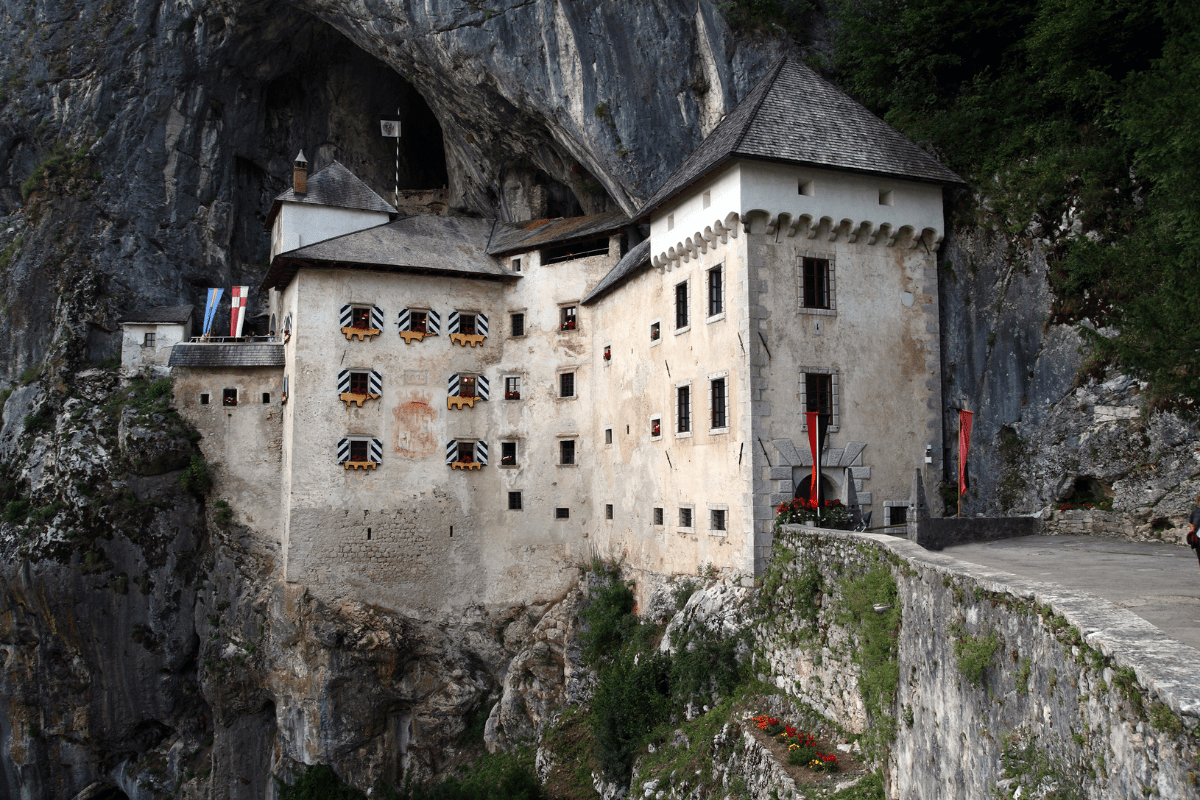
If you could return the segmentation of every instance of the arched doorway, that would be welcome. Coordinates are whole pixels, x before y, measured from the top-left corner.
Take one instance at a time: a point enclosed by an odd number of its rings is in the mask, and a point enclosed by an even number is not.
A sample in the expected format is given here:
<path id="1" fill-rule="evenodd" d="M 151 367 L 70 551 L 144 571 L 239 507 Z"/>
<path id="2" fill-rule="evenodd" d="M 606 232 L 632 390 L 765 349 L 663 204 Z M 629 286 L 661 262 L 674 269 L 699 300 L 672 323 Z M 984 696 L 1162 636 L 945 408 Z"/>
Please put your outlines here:
<path id="1" fill-rule="evenodd" d="M 839 492 L 832 480 L 823 473 L 820 477 L 818 499 L 822 502 L 827 502 L 834 499 L 839 499 Z M 794 494 L 795 499 L 811 500 L 811 472 L 807 472 L 796 479 Z"/>

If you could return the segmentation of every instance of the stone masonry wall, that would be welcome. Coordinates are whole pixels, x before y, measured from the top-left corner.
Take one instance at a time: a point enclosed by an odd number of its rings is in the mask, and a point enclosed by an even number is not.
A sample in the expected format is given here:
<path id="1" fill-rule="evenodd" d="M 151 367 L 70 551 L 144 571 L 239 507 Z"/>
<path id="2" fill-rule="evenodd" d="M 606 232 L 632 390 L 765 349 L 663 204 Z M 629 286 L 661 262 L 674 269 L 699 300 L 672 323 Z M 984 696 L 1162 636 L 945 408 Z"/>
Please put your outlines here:
<path id="1" fill-rule="evenodd" d="M 810 627 L 802 609 L 760 624 L 759 632 L 769 678 L 782 690 L 853 731 L 882 727 L 893 739 L 884 765 L 889 798 L 956 798 L 1029 796 L 1037 784 L 1077 789 L 1085 798 L 1195 797 L 1200 748 L 1200 674 L 1195 651 L 1177 643 L 1145 621 L 1096 597 L 969 565 L 891 537 L 823 531 L 815 533 L 788 526 L 775 553 L 784 557 L 783 579 L 794 580 L 815 566 L 822 578 L 814 619 L 825 640 L 804 638 Z M 901 611 L 896 668 L 900 683 L 889 719 L 868 719 L 858 689 L 859 671 L 853 660 L 860 634 L 838 622 L 842 590 L 858 573 L 885 565 L 896 580 Z M 973 673 L 968 662 L 974 654 L 982 667 Z"/>

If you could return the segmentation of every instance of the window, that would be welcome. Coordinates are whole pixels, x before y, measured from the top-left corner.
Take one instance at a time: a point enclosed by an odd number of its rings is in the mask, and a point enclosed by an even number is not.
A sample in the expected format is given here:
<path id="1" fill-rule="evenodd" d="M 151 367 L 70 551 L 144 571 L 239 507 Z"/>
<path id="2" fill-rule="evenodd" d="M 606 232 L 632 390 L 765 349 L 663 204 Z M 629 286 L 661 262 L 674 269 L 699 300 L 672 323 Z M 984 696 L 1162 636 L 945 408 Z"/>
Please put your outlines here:
<path id="1" fill-rule="evenodd" d="M 653 524 L 660 527 L 664 525 L 664 509 L 661 507 L 653 507 Z"/>
<path id="2" fill-rule="evenodd" d="M 565 306 L 560 309 L 560 331 L 577 330 L 577 307 L 573 305 L 569 306 Z"/>
<path id="3" fill-rule="evenodd" d="M 661 418 L 656 416 L 651 418 L 650 423 L 650 434 L 652 439 L 661 438 Z"/>
<path id="4" fill-rule="evenodd" d="M 688 304 L 688 285 L 686 281 L 675 285 L 675 328 L 678 330 L 688 327 L 689 323 Z"/>
<path id="5" fill-rule="evenodd" d="M 476 397 L 476 380 L 475 376 L 465 375 L 460 375 L 459 378 L 458 396 L 472 398 Z"/>
<path id="6" fill-rule="evenodd" d="M 690 385 L 685 385 L 676 387 L 677 395 L 677 433 L 687 433 L 691 431 L 691 408 Z"/>
<path id="7" fill-rule="evenodd" d="M 555 510 L 555 520 L 568 520 L 570 516 L 570 512 L 569 507 L 557 507 Z"/>
<path id="8" fill-rule="evenodd" d="M 514 273 L 521 272 L 522 268 L 522 258 L 513 258 L 511 262 L 511 269 Z"/>
<path id="9" fill-rule="evenodd" d="M 375 306 L 346 304 L 340 307 L 339 316 L 339 326 L 348 341 L 357 338 L 360 342 L 379 334 L 383 327 L 383 315 L 381 309 Z"/>
<path id="10" fill-rule="evenodd" d="M 201 393 L 199 397 L 199 401 L 201 405 L 206 405 L 210 404 L 210 397 L 209 393 Z"/>
<path id="11" fill-rule="evenodd" d="M 613 432 L 611 427 L 607 427 L 604 431 L 604 441 L 606 445 L 612 445 L 613 441 Z"/>
<path id="12" fill-rule="evenodd" d="M 679 527 L 684 528 L 693 528 L 693 508 L 689 506 L 690 507 L 679 507 Z"/>
<path id="13" fill-rule="evenodd" d="M 409 315 L 409 325 L 408 330 L 415 332 L 427 332 L 428 324 L 428 316 L 427 312 L 421 311 L 411 311 Z"/>
<path id="14" fill-rule="evenodd" d="M 364 372 L 350 372 L 350 393 L 362 395 L 368 394 L 369 390 L 369 384 L 368 373 Z"/>
<path id="15" fill-rule="evenodd" d="M 605 504 L 605 514 L 607 520 L 614 520 L 614 508 L 613 504 Z"/>
<path id="16" fill-rule="evenodd" d="M 669 231 L 673 230 L 674 226 L 674 214 L 668 214 L 667 219 L 667 230 Z"/>
<path id="17" fill-rule="evenodd" d="M 524 313 L 514 313 L 510 315 L 511 325 L 511 335 L 514 337 L 520 337 L 525 335 L 525 317 Z"/>
<path id="18" fill-rule="evenodd" d="M 371 327 L 370 322 L 371 308 L 354 308 L 352 311 L 352 322 L 351 327 L 358 329 L 366 329 Z"/>
<path id="19" fill-rule="evenodd" d="M 464 463 L 475 463 L 476 450 L 474 442 L 457 441 L 457 461 Z"/>
<path id="20" fill-rule="evenodd" d="M 711 206 L 711 191 L 705 191 L 702 195 L 702 208 L 706 209 Z"/>
<path id="21" fill-rule="evenodd" d="M 711 379 L 710 384 L 711 429 L 723 429 L 728 427 L 727 410 L 726 377 Z"/>
<path id="22" fill-rule="evenodd" d="M 270 393 L 265 391 L 262 395 L 262 404 L 270 404 Z"/>
<path id="23" fill-rule="evenodd" d="M 708 271 L 708 316 L 712 317 L 724 312 L 724 293 L 723 270 L 722 266 L 718 266 Z"/>
<path id="24" fill-rule="evenodd" d="M 505 379 L 505 400 L 520 400 L 520 376 L 507 376 Z"/>
<path id="25" fill-rule="evenodd" d="M 837 425 L 837 416 L 835 407 L 834 374 L 826 372 L 802 372 L 803 382 L 804 413 L 818 411 L 831 429 Z"/>
<path id="26" fill-rule="evenodd" d="M 884 506 L 884 526 L 898 526 L 907 524 L 907 516 L 908 506 L 907 501 L 885 501 Z"/>
<path id="27" fill-rule="evenodd" d="M 236 388 L 227 388 L 223 390 L 223 406 L 236 406 L 238 402 L 238 393 Z"/>
<path id="28" fill-rule="evenodd" d="M 798 194 L 804 196 L 815 196 L 815 188 L 814 181 L 810 179 L 801 179 L 798 183 Z"/>
<path id="29" fill-rule="evenodd" d="M 560 398 L 570 398 L 575 397 L 575 374 L 571 372 L 560 373 Z"/>
<path id="30" fill-rule="evenodd" d="M 802 300 L 804 308 L 825 309 L 830 309 L 830 268 L 828 259 L 804 257 L 803 262 L 803 291 Z"/>
<path id="31" fill-rule="evenodd" d="M 500 466 L 517 466 L 517 444 L 515 441 L 501 442 L 501 457 Z"/>
<path id="32" fill-rule="evenodd" d="M 660 321 L 652 321 L 650 328 L 650 339 L 652 344 L 657 343 L 660 339 Z"/>
<path id="33" fill-rule="evenodd" d="M 575 441 L 572 439 L 565 439 L 560 441 L 560 465 L 568 466 L 576 464 L 576 454 Z"/>
<path id="34" fill-rule="evenodd" d="M 346 470 L 355 469 L 373 470 L 377 468 L 382 459 L 382 441 L 378 439 L 359 438 L 355 439 L 344 438 L 338 441 L 337 446 L 338 463 L 344 465 Z"/>
<path id="35" fill-rule="evenodd" d="M 147 348 L 155 348 L 155 342 L 156 334 L 152 332 L 146 332 L 144 336 L 143 346 Z"/>
<path id="36" fill-rule="evenodd" d="M 519 491 L 510 491 L 508 494 L 508 510 L 522 510 L 522 493 Z"/>
<path id="37" fill-rule="evenodd" d="M 365 440 L 352 440 L 349 444 L 350 448 L 349 461 L 354 462 L 365 462 L 369 460 L 369 453 L 368 442 Z"/>
<path id="38" fill-rule="evenodd" d="M 726 509 L 710 509 L 710 530 L 723 532 L 727 530 L 726 525 Z"/>
<path id="39" fill-rule="evenodd" d="M 611 361 L 611 345 L 606 344 L 603 348 L 603 359 L 606 365 L 607 366 Z"/>
<path id="40" fill-rule="evenodd" d="M 458 325 L 457 332 L 466 335 L 476 335 L 477 331 L 477 324 L 476 315 L 472 314 L 458 314 Z"/>
<path id="41" fill-rule="evenodd" d="M 598 255 L 607 255 L 609 251 L 609 240 L 607 236 L 546 249 L 542 251 L 541 264 L 548 265 Z"/>
<path id="42" fill-rule="evenodd" d="M 894 195 L 892 190 L 879 190 L 879 205 L 892 206 L 894 205 Z"/>

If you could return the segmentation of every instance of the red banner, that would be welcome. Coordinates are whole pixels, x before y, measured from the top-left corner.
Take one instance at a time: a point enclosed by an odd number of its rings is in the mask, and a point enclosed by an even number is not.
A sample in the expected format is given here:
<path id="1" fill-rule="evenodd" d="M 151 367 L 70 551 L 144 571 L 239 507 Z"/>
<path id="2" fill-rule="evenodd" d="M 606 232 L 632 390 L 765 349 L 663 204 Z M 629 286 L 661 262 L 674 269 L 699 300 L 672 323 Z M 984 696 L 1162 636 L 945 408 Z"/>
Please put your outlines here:
<path id="1" fill-rule="evenodd" d="M 973 418 L 973 413 L 965 410 L 960 410 L 959 419 L 960 424 L 959 437 L 959 498 L 967 492 L 966 474 L 967 459 L 969 451 Z"/>
<path id="2" fill-rule="evenodd" d="M 230 337 L 241 337 L 245 315 L 248 290 L 248 286 L 233 286 L 231 292 L 231 309 L 230 332 Z"/>
<path id="3" fill-rule="evenodd" d="M 815 503 L 819 496 L 820 455 L 821 443 L 819 439 L 819 425 L 818 420 L 819 412 L 810 411 L 806 413 L 809 440 L 813 463 L 813 469 L 810 486 L 811 490 L 810 497 Z"/>

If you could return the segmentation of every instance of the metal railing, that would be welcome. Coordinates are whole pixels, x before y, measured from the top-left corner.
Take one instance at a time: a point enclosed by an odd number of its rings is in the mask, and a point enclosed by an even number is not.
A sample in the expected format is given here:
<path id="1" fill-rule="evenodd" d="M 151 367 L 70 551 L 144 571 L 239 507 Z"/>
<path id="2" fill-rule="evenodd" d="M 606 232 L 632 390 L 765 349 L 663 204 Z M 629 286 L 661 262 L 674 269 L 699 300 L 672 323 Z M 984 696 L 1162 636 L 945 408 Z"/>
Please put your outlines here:
<path id="1" fill-rule="evenodd" d="M 264 343 L 283 344 L 283 336 L 277 335 L 275 336 L 251 336 L 233 337 L 203 336 L 190 338 L 189 343 L 202 344 L 231 344 L 254 343 Z"/>

